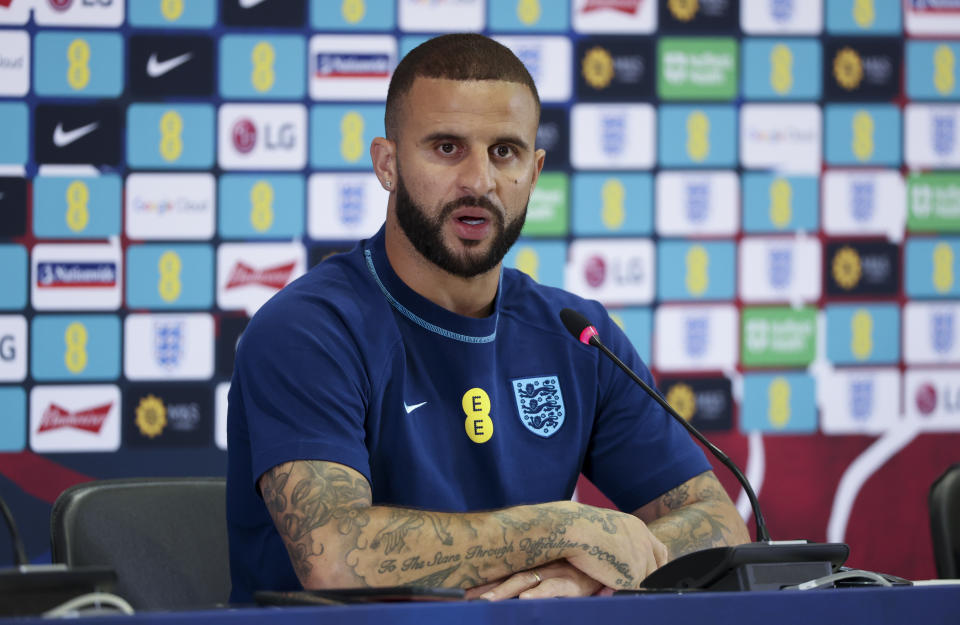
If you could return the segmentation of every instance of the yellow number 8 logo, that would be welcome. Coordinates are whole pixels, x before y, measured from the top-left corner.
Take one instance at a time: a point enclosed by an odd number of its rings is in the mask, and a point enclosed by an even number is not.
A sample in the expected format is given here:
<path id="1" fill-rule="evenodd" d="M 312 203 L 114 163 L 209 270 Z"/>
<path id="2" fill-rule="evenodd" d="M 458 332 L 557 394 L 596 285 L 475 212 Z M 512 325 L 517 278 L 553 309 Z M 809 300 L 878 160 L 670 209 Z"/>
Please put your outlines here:
<path id="1" fill-rule="evenodd" d="M 64 336 L 66 347 L 64 358 L 66 367 L 71 373 L 78 374 L 85 370 L 88 360 L 88 356 L 85 349 L 88 339 L 88 335 L 85 325 L 79 322 L 72 322 L 66 329 Z"/>
<path id="2" fill-rule="evenodd" d="M 177 300 L 181 293 L 182 286 L 180 276 L 182 265 L 181 259 L 177 253 L 173 251 L 166 251 L 161 256 L 158 263 L 159 276 L 158 289 L 159 294 L 162 299 L 167 302 L 172 302 Z"/>
<path id="3" fill-rule="evenodd" d="M 363 142 L 364 122 L 363 117 L 357 112 L 351 111 L 344 115 L 341 121 L 340 127 L 341 131 L 341 153 L 344 159 L 350 162 L 355 162 L 362 156 L 364 148 Z"/>
<path id="4" fill-rule="evenodd" d="M 91 55 L 91 50 L 87 41 L 83 39 L 75 39 L 69 46 L 67 52 L 68 67 L 67 78 L 70 87 L 76 90 L 82 90 L 89 84 L 91 74 L 88 63 Z"/>
<path id="5" fill-rule="evenodd" d="M 66 191 L 67 210 L 66 217 L 66 222 L 69 228 L 75 232 L 80 232 L 85 229 L 89 221 L 89 212 L 87 206 L 89 199 L 89 190 L 86 184 L 80 180 L 76 180 L 69 185 Z"/>
<path id="6" fill-rule="evenodd" d="M 274 191 L 272 185 L 263 179 L 255 183 L 251 189 L 250 195 L 251 205 L 250 221 L 253 228 L 259 232 L 263 232 L 269 229 L 272 225 L 274 221 L 273 200 L 274 202 Z"/>
<path id="7" fill-rule="evenodd" d="M 275 58 L 275 51 L 272 45 L 264 41 L 258 43 L 252 50 L 251 58 L 253 67 L 251 77 L 251 82 L 253 86 L 257 91 L 262 93 L 268 91 L 273 87 L 275 80 L 274 64 Z"/>
<path id="8" fill-rule="evenodd" d="M 695 111 L 688 116 L 686 123 L 687 135 L 687 142 L 686 144 L 688 156 L 694 161 L 701 162 L 708 156 L 710 148 L 709 138 L 710 124 L 709 120 L 703 112 L 699 111 Z"/>
<path id="9" fill-rule="evenodd" d="M 181 135 L 183 128 L 183 124 L 182 117 L 175 111 L 168 111 L 161 118 L 159 125 L 161 136 L 159 150 L 162 157 L 169 162 L 175 161 L 181 156 L 183 149 L 183 145 Z"/>

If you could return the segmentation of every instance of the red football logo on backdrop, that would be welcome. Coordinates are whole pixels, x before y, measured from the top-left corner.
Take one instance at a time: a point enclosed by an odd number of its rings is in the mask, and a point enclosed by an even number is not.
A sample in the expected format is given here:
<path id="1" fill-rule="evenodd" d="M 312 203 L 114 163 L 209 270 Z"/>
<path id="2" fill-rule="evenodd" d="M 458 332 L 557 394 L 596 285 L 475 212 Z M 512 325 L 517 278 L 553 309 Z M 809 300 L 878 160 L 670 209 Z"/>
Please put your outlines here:
<path id="1" fill-rule="evenodd" d="M 234 125 L 232 131 L 232 137 L 234 146 L 239 153 L 248 153 L 255 147 L 257 134 L 256 126 L 248 118 L 244 118 L 237 121 Z"/>
<path id="2" fill-rule="evenodd" d="M 935 409 L 937 404 L 937 394 L 935 388 L 930 384 L 924 384 L 917 389 L 916 396 L 916 402 L 917 408 L 921 414 L 928 415 L 932 413 Z"/>
<path id="3" fill-rule="evenodd" d="M 602 285 L 605 279 L 606 268 L 603 258 L 599 256 L 593 256 L 586 262 L 584 272 L 585 278 L 587 282 L 591 287 L 596 288 Z"/>
<path id="4" fill-rule="evenodd" d="M 48 4 L 56 11 L 65 11 L 69 8 L 73 1 L 74 0 L 48 0 Z"/>

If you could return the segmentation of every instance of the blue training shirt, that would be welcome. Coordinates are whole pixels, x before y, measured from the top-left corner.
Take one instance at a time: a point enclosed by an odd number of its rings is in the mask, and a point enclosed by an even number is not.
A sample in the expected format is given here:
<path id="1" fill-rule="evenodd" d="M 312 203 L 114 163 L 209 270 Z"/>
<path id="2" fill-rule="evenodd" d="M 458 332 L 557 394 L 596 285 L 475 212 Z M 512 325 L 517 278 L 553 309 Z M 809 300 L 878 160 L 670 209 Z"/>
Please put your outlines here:
<path id="1" fill-rule="evenodd" d="M 460 512 L 570 499 L 581 471 L 623 510 L 631 512 L 711 466 L 683 428 L 596 349 L 577 342 L 562 325 L 558 312 L 567 306 L 581 312 L 596 325 L 603 341 L 650 384 L 652 378 L 631 344 L 599 303 L 538 284 L 520 271 L 503 269 L 493 314 L 480 320 L 451 313 L 414 292 L 396 275 L 387 260 L 383 229 L 348 253 L 329 258 L 279 292 L 256 313 L 240 340 L 229 397 L 227 506 L 233 602 L 249 602 L 255 589 L 301 589 L 283 543 L 255 486 L 260 475 L 278 464 L 294 460 L 324 460 L 348 465 L 365 476 L 371 485 L 373 503 Z"/>

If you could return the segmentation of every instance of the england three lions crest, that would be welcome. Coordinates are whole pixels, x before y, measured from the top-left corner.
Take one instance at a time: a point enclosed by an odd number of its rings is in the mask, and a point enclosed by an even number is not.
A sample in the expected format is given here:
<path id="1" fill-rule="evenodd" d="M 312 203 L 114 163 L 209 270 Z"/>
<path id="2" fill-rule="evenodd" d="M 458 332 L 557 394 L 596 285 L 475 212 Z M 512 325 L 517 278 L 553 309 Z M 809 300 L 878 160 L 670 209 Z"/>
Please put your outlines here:
<path id="1" fill-rule="evenodd" d="M 512 380 L 511 385 L 514 393 L 521 422 L 533 433 L 544 438 L 549 437 L 558 431 L 564 422 L 565 412 L 558 376 L 545 376 Z"/>

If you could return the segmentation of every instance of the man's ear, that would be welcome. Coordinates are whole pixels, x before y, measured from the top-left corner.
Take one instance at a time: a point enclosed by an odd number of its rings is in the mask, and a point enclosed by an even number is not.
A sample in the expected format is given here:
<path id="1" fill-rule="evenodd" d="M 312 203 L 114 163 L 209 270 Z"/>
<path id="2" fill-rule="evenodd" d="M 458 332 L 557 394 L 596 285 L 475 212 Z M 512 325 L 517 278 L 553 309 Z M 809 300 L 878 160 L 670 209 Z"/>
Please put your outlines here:
<path id="1" fill-rule="evenodd" d="M 545 162 L 545 155 L 546 153 L 544 149 L 539 149 L 535 151 L 535 166 L 531 184 L 531 192 L 536 185 Z"/>
<path id="2" fill-rule="evenodd" d="M 396 189 L 398 180 L 396 162 L 396 143 L 388 139 L 381 137 L 377 137 L 372 140 L 370 147 L 370 153 L 374 171 L 384 189 L 391 193 Z"/>

